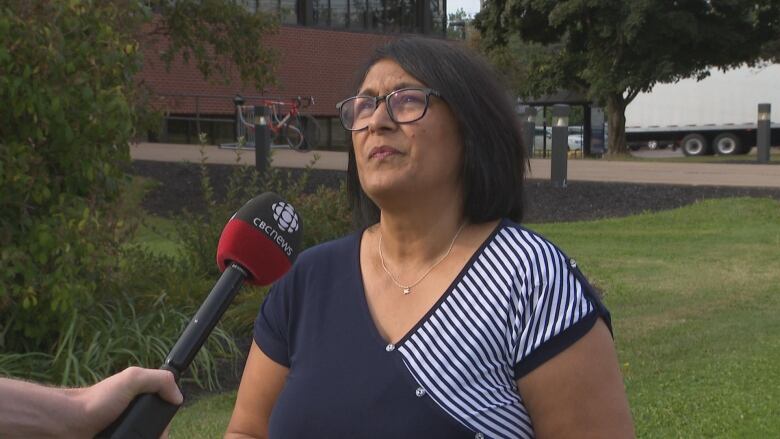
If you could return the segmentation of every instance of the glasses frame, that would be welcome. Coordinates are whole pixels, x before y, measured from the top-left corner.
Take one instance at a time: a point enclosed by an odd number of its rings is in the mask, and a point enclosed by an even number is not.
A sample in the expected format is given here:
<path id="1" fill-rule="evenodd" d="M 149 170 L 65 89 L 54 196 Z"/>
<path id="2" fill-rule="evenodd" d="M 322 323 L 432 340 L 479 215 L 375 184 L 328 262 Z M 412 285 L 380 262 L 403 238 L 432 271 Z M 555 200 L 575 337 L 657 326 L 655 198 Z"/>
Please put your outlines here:
<path id="1" fill-rule="evenodd" d="M 361 131 L 367 129 L 368 125 L 362 128 L 356 129 L 348 128 L 345 124 L 342 115 L 342 107 L 349 102 L 358 98 L 369 98 L 374 100 L 374 113 L 378 109 L 380 101 L 385 101 L 385 107 L 389 117 L 395 124 L 404 124 L 416 122 L 424 117 L 429 107 L 431 94 L 441 99 L 441 94 L 437 91 L 433 89 L 424 87 L 405 87 L 391 92 L 382 96 L 356 95 L 335 104 L 339 114 L 340 122 L 343 128 L 348 131 Z M 387 102 L 388 98 L 400 92 L 409 90 L 416 90 L 423 91 L 425 95 L 425 106 L 421 116 L 413 120 L 401 122 L 397 121 L 394 116 L 390 107 Z"/>

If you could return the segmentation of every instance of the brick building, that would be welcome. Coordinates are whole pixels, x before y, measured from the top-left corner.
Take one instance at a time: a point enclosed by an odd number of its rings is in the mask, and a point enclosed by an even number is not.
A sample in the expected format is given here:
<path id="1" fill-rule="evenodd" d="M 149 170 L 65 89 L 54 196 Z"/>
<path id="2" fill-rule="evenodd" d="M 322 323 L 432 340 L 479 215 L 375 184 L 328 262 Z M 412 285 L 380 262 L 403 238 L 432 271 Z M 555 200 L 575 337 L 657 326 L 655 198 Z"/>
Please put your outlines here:
<path id="1" fill-rule="evenodd" d="M 319 149 L 339 149 L 344 147 L 345 133 L 338 122 L 335 104 L 354 92 L 357 71 L 375 48 L 404 35 L 413 34 L 442 38 L 446 36 L 446 0 L 244 0 L 249 11 L 259 10 L 280 14 L 282 24 L 277 34 L 265 36 L 263 43 L 275 49 L 280 57 L 275 70 L 278 83 L 262 91 L 243 85 L 237 78 L 228 84 L 206 82 L 193 65 L 175 61 L 168 71 L 158 57 L 159 47 L 149 43 L 144 47 L 145 61 L 139 77 L 152 91 L 157 108 L 166 114 L 161 133 L 151 136 L 152 140 L 171 142 L 196 143 L 198 132 L 207 132 L 211 143 L 234 142 L 236 135 L 234 96 L 241 95 L 247 104 L 259 104 L 263 98 L 292 98 L 298 96 L 314 96 L 314 104 L 303 111 L 317 118 L 320 129 Z"/>

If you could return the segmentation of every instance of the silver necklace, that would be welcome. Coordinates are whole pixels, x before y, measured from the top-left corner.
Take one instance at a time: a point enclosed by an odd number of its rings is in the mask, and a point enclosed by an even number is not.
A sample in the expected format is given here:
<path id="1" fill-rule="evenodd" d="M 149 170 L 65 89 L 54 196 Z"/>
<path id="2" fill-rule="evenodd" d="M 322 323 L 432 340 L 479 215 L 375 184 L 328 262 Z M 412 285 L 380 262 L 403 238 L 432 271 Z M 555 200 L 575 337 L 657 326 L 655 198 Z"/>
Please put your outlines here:
<path id="1" fill-rule="evenodd" d="M 464 222 L 460 227 L 453 238 L 446 253 L 442 256 L 432 265 L 428 269 L 421 277 L 414 282 L 408 285 L 404 285 L 400 283 L 387 267 L 383 256 L 382 247 L 382 233 L 380 227 L 378 249 L 382 267 L 395 285 L 402 289 L 404 295 L 408 295 L 412 292 L 411 289 L 425 279 L 429 273 L 441 263 L 450 253 L 459 235 L 467 222 Z"/>

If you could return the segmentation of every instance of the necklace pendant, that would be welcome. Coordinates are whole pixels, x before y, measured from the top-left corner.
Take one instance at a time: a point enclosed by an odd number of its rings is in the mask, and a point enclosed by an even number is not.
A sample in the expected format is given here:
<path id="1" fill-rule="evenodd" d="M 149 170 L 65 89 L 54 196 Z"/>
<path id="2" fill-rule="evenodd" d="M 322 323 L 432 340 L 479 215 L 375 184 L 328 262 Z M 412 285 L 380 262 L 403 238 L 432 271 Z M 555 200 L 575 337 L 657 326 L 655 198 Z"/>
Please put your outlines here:
<path id="1" fill-rule="evenodd" d="M 403 290 L 403 294 L 405 295 L 409 295 L 407 294 L 411 293 L 411 287 L 404 287 Z"/>

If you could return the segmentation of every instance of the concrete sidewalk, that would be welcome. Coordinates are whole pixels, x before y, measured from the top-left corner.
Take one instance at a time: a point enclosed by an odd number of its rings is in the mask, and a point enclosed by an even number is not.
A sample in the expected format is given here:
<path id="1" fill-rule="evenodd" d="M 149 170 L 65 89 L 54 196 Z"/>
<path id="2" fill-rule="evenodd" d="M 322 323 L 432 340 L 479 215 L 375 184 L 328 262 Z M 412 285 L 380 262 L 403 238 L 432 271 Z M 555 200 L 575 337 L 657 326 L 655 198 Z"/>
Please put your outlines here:
<path id="1" fill-rule="evenodd" d="M 568 177 L 570 181 L 594 181 L 708 186 L 728 186 L 780 188 L 780 165 L 685 163 L 675 163 L 593 160 L 569 159 L 568 164 Z M 140 143 L 130 147 L 132 160 L 143 160 L 200 163 L 201 157 L 199 145 L 164 144 L 158 143 Z M 254 150 L 239 151 L 219 148 L 214 146 L 205 146 L 204 151 L 207 163 L 216 164 L 234 164 L 254 165 Z M 298 168 L 304 167 L 313 161 L 315 152 L 301 153 L 286 149 L 278 149 L 273 151 L 273 166 Z M 347 154 L 342 152 L 317 151 L 319 158 L 313 167 L 317 169 L 336 170 L 347 170 Z M 550 159 L 533 159 L 530 161 L 531 171 L 529 177 L 535 179 L 550 179 Z"/>

